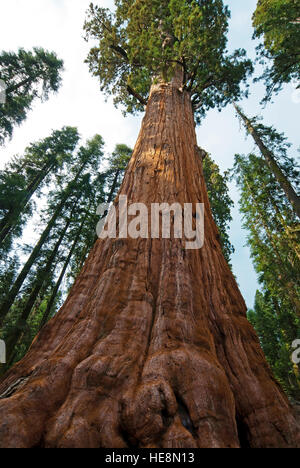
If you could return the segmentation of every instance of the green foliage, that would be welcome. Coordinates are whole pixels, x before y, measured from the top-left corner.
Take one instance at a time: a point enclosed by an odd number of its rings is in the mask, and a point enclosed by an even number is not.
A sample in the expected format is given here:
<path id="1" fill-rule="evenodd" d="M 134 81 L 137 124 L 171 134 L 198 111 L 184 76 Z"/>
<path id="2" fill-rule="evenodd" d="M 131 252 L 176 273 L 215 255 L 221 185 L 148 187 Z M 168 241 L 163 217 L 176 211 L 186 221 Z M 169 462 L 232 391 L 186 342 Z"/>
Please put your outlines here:
<path id="1" fill-rule="evenodd" d="M 215 222 L 219 230 L 220 238 L 220 243 L 221 243 L 224 256 L 229 264 L 231 255 L 234 251 L 234 247 L 230 242 L 228 231 L 230 222 L 232 221 L 231 210 L 234 204 L 229 195 L 228 183 L 229 179 L 229 173 L 226 172 L 222 175 L 218 166 L 211 158 L 208 154 L 203 161 L 203 168 L 210 204 Z"/>
<path id="2" fill-rule="evenodd" d="M 241 192 L 240 209 L 243 215 L 243 225 L 248 231 L 248 243 L 257 273 L 263 290 L 257 294 L 255 308 L 249 315 L 250 319 L 255 327 L 261 340 L 263 348 L 277 378 L 283 383 L 286 390 L 295 397 L 297 392 L 299 398 L 299 390 L 294 373 L 293 365 L 290 359 L 292 342 L 300 336 L 300 321 L 299 317 L 300 303 L 300 251 L 299 247 L 300 231 L 298 220 L 286 198 L 278 182 L 268 167 L 260 157 L 252 154 L 248 156 L 236 155 L 234 170 L 235 177 Z M 281 166 L 291 180 L 297 177 L 297 167 L 296 162 L 285 154 L 285 158 L 280 160 Z"/>
<path id="3" fill-rule="evenodd" d="M 58 175 L 55 179 L 55 188 L 49 214 L 49 218 L 39 240 L 29 256 L 28 259 L 20 272 L 17 279 L 8 292 L 6 300 L 0 305 L 0 314 L 1 318 L 5 317 L 14 301 L 29 273 L 34 263 L 38 258 L 42 249 L 47 241 L 59 218 L 64 212 L 64 210 L 74 195 L 78 198 L 82 195 L 82 190 L 78 182 L 83 175 L 86 170 L 88 178 L 90 171 L 97 170 L 98 166 L 96 162 L 103 154 L 102 149 L 103 145 L 103 141 L 100 136 L 96 136 L 95 138 L 87 142 L 87 146 L 79 148 L 77 155 L 73 155 L 70 165 L 63 173 Z M 78 131 L 75 129 L 76 135 Z"/>
<path id="4" fill-rule="evenodd" d="M 241 109 L 241 108 L 234 103 L 237 114 L 245 128 L 247 133 L 251 135 L 262 157 L 275 177 L 280 186 L 283 191 L 286 198 L 289 202 L 295 214 L 300 218 L 300 198 L 294 188 L 299 186 L 298 178 L 299 174 L 299 168 L 294 168 L 294 161 L 289 159 L 287 156 L 287 150 L 290 146 L 283 134 L 279 134 L 273 127 L 268 127 L 258 123 L 258 118 L 256 117 L 251 119 L 246 116 Z M 295 180 L 294 186 L 291 179 L 291 178 Z"/>
<path id="5" fill-rule="evenodd" d="M 9 353 L 9 360 L 6 369 L 23 357 L 40 328 L 45 323 L 53 316 L 61 305 L 69 289 L 73 283 L 96 239 L 96 226 L 99 219 L 96 213 L 98 204 L 107 201 L 112 201 L 116 195 L 132 152 L 126 145 L 118 145 L 106 164 L 105 171 L 101 171 L 101 165 L 104 159 L 103 148 L 104 143 L 101 136 L 97 135 L 72 154 L 72 165 L 64 167 L 55 180 L 55 184 L 47 194 L 47 205 L 40 214 L 40 220 L 43 227 L 39 228 L 42 236 L 44 231 L 57 212 L 57 207 L 62 206 L 48 235 L 44 240 L 34 259 L 34 263 L 27 274 L 26 278 L 5 319 L 0 338 L 5 340 Z M 11 266 L 8 270 L 4 264 L 0 262 L 0 292 L 1 304 L 5 301 L 7 294 L 16 278 L 19 266 L 14 259 L 10 259 Z M 33 253 L 33 248 L 26 246 L 24 253 L 29 254 Z"/>
<path id="6" fill-rule="evenodd" d="M 118 144 L 112 154 L 108 156 L 107 161 L 108 165 L 105 171 L 98 174 L 92 185 L 94 192 L 92 196 L 88 198 L 90 202 L 89 214 L 83 227 L 80 237 L 76 243 L 73 256 L 70 262 L 70 268 L 68 276 L 68 283 L 70 287 L 81 270 L 85 260 L 93 245 L 96 239 L 95 229 L 99 219 L 98 215 L 96 214 L 99 203 L 111 203 L 115 198 L 120 187 L 124 174 L 133 150 L 124 144 Z M 74 238 L 74 234 L 71 236 Z"/>
<path id="7" fill-rule="evenodd" d="M 25 120 L 34 100 L 39 99 L 44 100 L 48 99 L 50 92 L 57 92 L 61 84 L 61 72 L 63 68 L 63 62 L 57 58 L 56 54 L 45 50 L 41 48 L 34 48 L 32 52 L 19 49 L 17 53 L 9 52 L 4 51 L 0 53 L 0 79 L 4 81 L 7 87 L 6 92 L 6 104 L 0 104 L 0 144 L 4 143 L 5 139 L 12 136 L 14 127 L 21 124 Z"/>
<path id="8" fill-rule="evenodd" d="M 268 291 L 261 292 L 257 290 L 255 301 L 254 310 L 250 310 L 248 313 L 249 320 L 257 331 L 264 352 L 276 378 L 288 394 L 297 400 L 300 398 L 300 388 L 299 367 L 291 362 L 291 356 L 293 352 L 291 345 L 295 337 L 295 330 L 298 330 L 298 338 L 300 338 L 300 320 L 295 317 L 293 319 L 293 330 L 287 330 L 285 318 L 289 315 L 289 304 L 284 301 L 278 302 L 276 296 L 274 296 Z"/>
<path id="9" fill-rule="evenodd" d="M 267 65 L 270 59 L 272 62 L 272 66 L 267 66 L 263 76 L 265 80 L 267 88 L 267 94 L 265 100 L 269 100 L 273 92 L 278 92 L 284 83 L 288 83 L 293 79 L 299 81 L 300 77 L 300 0 L 259 0 L 253 18 L 253 25 L 255 29 L 254 37 L 263 38 L 263 42 L 258 49 L 262 64 Z"/>
<path id="10" fill-rule="evenodd" d="M 286 177 L 290 177 L 293 182 L 295 187 L 299 188 L 299 166 L 296 165 L 294 159 L 288 156 L 288 150 L 292 147 L 283 133 L 279 133 L 273 126 L 267 126 L 261 123 L 262 118 L 257 116 L 252 118 L 246 116 L 246 118 L 250 125 L 255 131 L 259 138 L 268 150 L 271 152 L 273 157 Z M 248 135 L 249 133 L 249 124 L 248 126 L 242 118 L 241 120 L 243 125 Z M 242 112 L 240 108 L 236 108 L 241 112 Z"/>
<path id="11" fill-rule="evenodd" d="M 16 277 L 17 272 L 20 265 L 18 264 L 20 263 L 17 254 L 12 257 L 6 257 L 4 262 L 0 262 L 0 302 L 3 301 L 11 284 L 12 284 Z"/>
<path id="12" fill-rule="evenodd" d="M 182 88 L 190 91 L 197 121 L 204 115 L 207 109 L 215 107 L 221 108 L 234 98 L 242 95 L 240 84 L 252 70 L 251 62 L 245 59 L 245 51 L 239 49 L 229 56 L 226 49 L 229 12 L 221 0 L 171 0 L 162 2 L 157 0 L 137 0 L 133 2 L 128 0 L 115 0 L 116 8 L 114 14 L 108 10 L 91 4 L 85 24 L 86 37 L 98 42 L 91 50 L 87 60 L 92 74 L 100 79 L 101 89 L 108 95 L 113 95 L 115 104 L 121 104 L 126 112 L 141 111 L 147 101 L 151 84 L 156 80 L 170 81 L 179 68 L 182 72 Z"/>
<path id="13" fill-rule="evenodd" d="M 72 156 L 73 152 L 79 141 L 79 137 L 77 129 L 72 127 L 65 127 L 60 130 L 53 131 L 49 137 L 31 144 L 25 151 L 23 156 L 14 157 L 5 167 L 0 173 L 0 256 L 10 248 L 12 240 L 20 235 L 28 217 L 32 212 L 33 203 L 32 198 L 34 194 L 38 194 L 44 185 L 53 182 L 53 176 L 57 177 L 62 173 L 66 166 L 72 169 L 73 163 Z"/>
<path id="14" fill-rule="evenodd" d="M 119 170 L 121 174 L 124 175 L 126 169 L 132 154 L 133 150 L 126 145 L 124 144 L 117 144 L 113 153 L 109 156 L 108 160 L 109 164 L 109 168 L 107 174 L 111 172 L 114 173 Z"/>

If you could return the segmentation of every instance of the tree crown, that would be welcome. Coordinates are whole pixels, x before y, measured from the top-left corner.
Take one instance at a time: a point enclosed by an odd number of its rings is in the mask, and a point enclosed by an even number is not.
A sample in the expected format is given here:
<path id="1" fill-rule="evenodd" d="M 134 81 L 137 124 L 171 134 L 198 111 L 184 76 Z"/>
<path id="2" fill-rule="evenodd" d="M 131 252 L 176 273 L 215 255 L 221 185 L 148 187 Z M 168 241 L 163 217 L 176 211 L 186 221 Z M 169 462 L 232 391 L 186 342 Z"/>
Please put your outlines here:
<path id="1" fill-rule="evenodd" d="M 154 80 L 170 81 L 178 65 L 182 70 L 182 88 L 190 92 L 197 120 L 204 114 L 206 110 L 212 107 L 222 107 L 235 96 L 241 96 L 240 83 L 252 69 L 251 62 L 245 59 L 245 51 L 239 49 L 230 56 L 226 50 L 229 12 L 221 0 L 180 0 L 137 0 L 133 2 L 128 0 L 115 0 L 116 8 L 114 12 L 91 4 L 85 24 L 86 37 L 97 40 L 97 45 L 91 49 L 87 61 L 92 73 L 100 79 L 101 89 L 108 95 L 113 95 L 116 106 L 121 103 L 127 113 L 142 110 L 147 101 L 150 87 Z"/>
<path id="2" fill-rule="evenodd" d="M 17 53 L 4 51 L 0 53 L 0 79 L 4 81 L 6 85 L 6 104 L 0 104 L 0 144 L 2 144 L 6 138 L 12 136 L 14 126 L 19 125 L 26 119 L 27 113 L 31 106 L 33 101 L 38 98 L 42 100 L 48 99 L 50 91 L 57 92 L 61 84 L 61 72 L 63 68 L 63 61 L 59 59 L 54 52 L 50 52 L 40 48 L 34 48 L 33 51 L 26 51 L 20 48 Z"/>

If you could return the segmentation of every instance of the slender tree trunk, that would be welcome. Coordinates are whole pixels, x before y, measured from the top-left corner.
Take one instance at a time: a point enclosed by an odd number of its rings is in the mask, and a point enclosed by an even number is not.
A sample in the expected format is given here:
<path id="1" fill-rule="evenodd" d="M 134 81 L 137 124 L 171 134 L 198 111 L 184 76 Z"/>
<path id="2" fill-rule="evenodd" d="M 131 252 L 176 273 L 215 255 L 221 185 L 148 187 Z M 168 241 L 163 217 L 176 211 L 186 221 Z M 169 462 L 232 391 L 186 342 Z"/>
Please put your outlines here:
<path id="1" fill-rule="evenodd" d="M 35 77 L 28 77 L 15 85 L 11 86 L 6 89 L 6 94 L 8 95 L 18 90 L 19 88 L 28 84 L 31 82 L 35 82 L 33 81 L 37 78 Z"/>
<path id="2" fill-rule="evenodd" d="M 46 165 L 28 186 L 24 191 L 24 196 L 22 200 L 19 204 L 9 211 L 6 215 L 1 221 L 0 226 L 0 245 L 4 242 L 17 223 L 20 215 L 42 182 L 52 169 L 54 165 L 53 163 L 49 168 L 49 164 Z"/>
<path id="3" fill-rule="evenodd" d="M 258 219 L 260 224 L 263 228 L 272 247 L 275 256 L 276 262 L 282 278 L 277 280 L 283 285 L 283 289 L 286 295 L 290 300 L 296 314 L 300 317 L 300 304 L 299 297 L 297 292 L 299 289 L 297 285 L 297 278 L 294 278 L 295 281 L 292 281 L 290 272 L 277 246 L 270 229 L 258 203 L 257 202 L 255 196 L 251 187 L 246 178 L 245 181 L 253 203 L 256 209 Z M 293 268 L 293 266 L 290 262 L 290 267 Z"/>
<path id="4" fill-rule="evenodd" d="M 0 308 L 0 324 L 3 323 L 3 320 L 8 313 L 22 286 L 33 265 L 37 259 L 40 253 L 42 248 L 47 240 L 49 235 L 55 224 L 66 202 L 70 195 L 70 191 L 66 191 L 65 195 L 55 211 L 52 217 L 48 223 L 41 236 L 38 242 L 34 248 L 30 256 L 25 264 L 22 269 L 3 303 Z"/>
<path id="5" fill-rule="evenodd" d="M 272 200 L 271 201 L 272 205 L 280 222 L 286 236 L 288 246 L 289 244 L 290 250 L 294 253 L 298 260 L 300 260 L 300 246 L 298 240 L 295 235 L 293 236 L 291 228 L 288 224 L 285 219 L 282 215 L 279 208 L 278 209 L 277 203 Z M 298 230 L 300 230 L 300 226 L 298 223 Z"/>
<path id="6" fill-rule="evenodd" d="M 116 195 L 115 196 L 116 189 L 118 185 L 118 179 L 122 171 L 118 168 L 113 179 L 109 193 L 106 200 L 106 203 L 109 204 L 113 201 Z M 83 249 L 79 264 L 79 271 L 81 271 L 88 254 L 91 249 L 91 243 L 88 239 L 84 249 Z M 94 243 L 98 240 L 98 236 L 96 232 L 93 242 Z M 104 219 L 106 215 L 104 213 L 101 218 Z"/>
<path id="7" fill-rule="evenodd" d="M 22 333 L 22 324 L 27 321 L 31 311 L 40 292 L 46 279 L 50 272 L 60 247 L 64 239 L 66 233 L 71 222 L 71 215 L 65 226 L 50 255 L 44 268 L 37 272 L 37 277 L 33 287 L 33 289 L 22 311 L 22 313 L 18 321 L 16 326 L 12 331 L 6 343 L 7 354 L 8 358 L 8 362 L 10 362 L 13 356 L 13 352 L 16 345 Z"/>
<path id="8" fill-rule="evenodd" d="M 256 334 L 246 318 L 246 306 L 221 250 L 217 237 L 218 232 L 210 210 L 200 159 L 197 153 L 193 114 L 189 92 L 180 92 L 178 82 L 153 85 L 139 137 L 120 192 L 128 196 L 128 201 L 145 203 L 150 208 L 150 203 L 205 203 L 205 244 L 201 250 L 185 250 L 185 239 L 99 239 L 92 250 L 63 307 L 41 331 L 23 360 L 11 369 L 0 384 L 0 447 L 108 447 L 112 448 L 135 447 L 191 448 L 196 447 L 295 447 L 300 445 L 298 427 L 287 399 L 274 378 L 262 352 Z"/>
<path id="9" fill-rule="evenodd" d="M 41 321 L 40 328 L 41 329 L 47 322 L 49 318 L 51 311 L 53 305 L 58 292 L 65 275 L 66 271 L 68 267 L 79 239 L 86 220 L 88 213 L 87 213 L 82 222 L 71 248 L 67 258 L 63 266 L 62 270 L 54 288 Z"/>
<path id="10" fill-rule="evenodd" d="M 86 160 L 80 167 L 77 172 L 75 177 L 68 185 L 66 189 L 63 197 L 52 217 L 41 236 L 38 243 L 33 250 L 30 256 L 13 285 L 7 296 L 5 300 L 0 307 L 0 326 L 3 322 L 3 320 L 8 313 L 24 282 L 34 263 L 38 257 L 42 248 L 44 244 L 47 240 L 50 233 L 63 209 L 65 204 L 71 195 L 74 185 L 78 180 L 89 160 Z M 79 196 L 75 199 L 78 200 Z"/>
<path id="11" fill-rule="evenodd" d="M 270 169 L 276 178 L 286 195 L 292 206 L 294 211 L 300 219 L 300 198 L 295 191 L 292 185 L 282 171 L 280 167 L 277 163 L 275 158 L 271 151 L 267 148 L 258 134 L 256 130 L 249 119 L 245 115 L 237 105 L 234 102 L 233 104 L 238 114 L 244 122 L 250 134 L 251 134 L 261 153 L 265 159 Z"/>
<path id="12" fill-rule="evenodd" d="M 16 360 L 16 357 L 18 353 L 18 349 L 16 347 L 11 355 L 10 359 L 7 359 L 6 365 L 0 366 L 0 376 L 3 376 Z M 41 304 L 43 301 L 42 299 L 46 293 L 47 289 L 47 285 L 44 285 L 42 289 L 41 293 L 38 299 L 35 304 L 33 309 L 31 313 L 31 319 L 34 320 L 34 316 L 39 312 L 39 306 L 40 308 Z M 26 334 L 29 330 L 23 329 L 20 336 L 19 341 L 20 343 L 24 339 L 26 339 Z M 8 347 L 8 345 L 7 340 L 5 340 L 7 346 L 6 347 L 6 351 Z M 29 347 L 28 345 L 27 350 Z"/>
<path id="13" fill-rule="evenodd" d="M 118 179 L 121 171 L 120 169 L 117 169 L 112 183 L 110 191 L 107 198 L 107 203 L 111 203 L 113 200 L 116 189 L 118 183 Z"/>

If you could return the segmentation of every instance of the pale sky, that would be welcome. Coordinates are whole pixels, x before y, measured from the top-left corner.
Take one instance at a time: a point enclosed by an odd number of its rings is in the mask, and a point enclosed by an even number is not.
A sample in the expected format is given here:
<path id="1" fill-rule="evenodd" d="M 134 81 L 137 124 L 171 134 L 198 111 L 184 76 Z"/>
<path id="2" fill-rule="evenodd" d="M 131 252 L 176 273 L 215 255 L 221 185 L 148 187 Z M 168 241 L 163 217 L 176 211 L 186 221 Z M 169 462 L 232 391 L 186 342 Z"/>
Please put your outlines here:
<path id="1" fill-rule="evenodd" d="M 139 131 L 142 115 L 123 117 L 120 109 L 115 109 L 110 98 L 107 103 L 99 90 L 99 82 L 89 74 L 88 67 L 84 62 L 90 47 L 83 39 L 83 23 L 90 0 L 0 0 L 0 50 L 10 50 L 15 51 L 20 47 L 27 49 L 37 46 L 55 51 L 65 62 L 65 71 L 63 75 L 63 85 L 57 94 L 51 96 L 48 102 L 35 104 L 24 124 L 15 130 L 13 140 L 0 149 L 0 169 L 15 154 L 21 154 L 29 143 L 48 136 L 53 129 L 58 129 L 65 125 L 76 126 L 84 139 L 91 137 L 97 133 L 102 135 L 106 143 L 106 150 L 111 151 L 117 143 L 124 143 L 133 147 Z M 210 153 L 223 171 L 232 167 L 235 153 L 249 153 L 254 147 L 253 141 L 246 139 L 232 109 L 228 107 L 220 113 L 211 110 L 202 125 L 197 128 L 198 144 Z M 262 109 L 259 103 L 265 90 L 261 84 L 251 85 L 251 97 L 241 105 L 250 116 L 261 113 L 264 117 L 264 124 L 274 125 L 280 132 L 284 132 L 294 146 L 290 154 L 296 156 L 296 149 L 299 145 L 299 120 L 300 100 L 292 85 L 288 85 L 267 109 Z M 232 183 L 229 192 L 235 203 L 231 228 L 231 240 L 236 249 L 232 261 L 235 274 L 248 306 L 252 307 L 257 284 L 256 275 L 253 269 L 246 243 L 246 232 L 241 229 L 241 220 L 238 210 L 238 191 Z M 251 17 L 256 5 L 256 0 L 226 0 L 233 14 L 230 23 L 229 50 L 241 47 L 246 48 L 253 59 L 255 43 L 251 39 L 253 31 L 251 25 Z M 107 7 L 113 6 L 113 0 L 99 0 L 94 3 Z"/>

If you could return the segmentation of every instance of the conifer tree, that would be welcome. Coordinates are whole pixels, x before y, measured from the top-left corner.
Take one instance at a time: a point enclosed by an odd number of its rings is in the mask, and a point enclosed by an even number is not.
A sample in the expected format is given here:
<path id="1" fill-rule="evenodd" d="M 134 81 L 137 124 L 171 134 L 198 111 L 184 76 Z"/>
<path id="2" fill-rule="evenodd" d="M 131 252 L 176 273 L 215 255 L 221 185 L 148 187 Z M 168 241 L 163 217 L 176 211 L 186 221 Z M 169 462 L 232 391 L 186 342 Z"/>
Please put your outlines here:
<path id="1" fill-rule="evenodd" d="M 9 52 L 4 51 L 0 52 L 0 78 L 5 84 L 5 103 L 0 104 L 0 146 L 8 138 L 12 136 L 14 127 L 21 124 L 26 118 L 29 110 L 36 99 L 47 100 L 50 92 L 57 92 L 61 84 L 61 74 L 63 67 L 63 61 L 59 59 L 54 52 L 50 52 L 41 48 L 34 48 L 33 51 L 26 51 L 20 48 L 17 53 Z"/>
<path id="2" fill-rule="evenodd" d="M 248 312 L 249 319 L 258 333 L 263 349 L 276 378 L 281 384 L 290 397 L 299 402 L 300 396 L 300 372 L 299 365 L 293 363 L 291 358 L 293 351 L 292 345 L 295 336 L 300 337 L 300 321 L 294 317 L 294 322 L 293 333 L 288 333 L 285 319 L 289 314 L 289 300 L 286 301 L 278 296 L 275 291 L 262 290 L 264 291 L 257 291 L 255 301 L 254 309 Z M 299 331 L 295 335 L 295 329 Z"/>
<path id="3" fill-rule="evenodd" d="M 246 130 L 252 137 L 266 163 L 276 178 L 285 196 L 289 200 L 294 211 L 300 219 L 300 198 L 297 193 L 295 187 L 299 188 L 299 181 L 297 176 L 299 176 L 299 169 L 291 170 L 294 164 L 288 157 L 287 150 L 291 145 L 285 140 L 287 140 L 283 134 L 279 134 L 273 127 L 267 126 L 260 123 L 257 117 L 250 119 L 244 114 L 240 107 L 234 104 L 238 116 L 241 118 Z M 289 176 L 284 168 L 285 167 L 289 168 Z M 289 177 L 291 175 L 294 182 L 294 186 Z"/>
<path id="4" fill-rule="evenodd" d="M 21 234 L 26 220 L 32 211 L 32 197 L 40 191 L 43 186 L 51 181 L 54 174 L 61 173 L 66 167 L 66 165 L 72 166 L 72 155 L 79 141 L 79 137 L 77 129 L 70 127 L 65 127 L 60 130 L 53 131 L 50 136 L 40 141 L 33 143 L 26 149 L 23 157 L 16 157 L 10 162 L 6 166 L 0 173 L 0 213 L 1 217 L 0 222 L 0 254 L 10 249 L 13 238 Z"/>
<path id="5" fill-rule="evenodd" d="M 254 38 L 262 38 L 262 43 L 258 48 L 258 53 L 260 58 L 260 62 L 265 65 L 265 70 L 263 76 L 265 80 L 267 91 L 265 101 L 269 100 L 273 93 L 277 93 L 282 87 L 283 83 L 288 83 L 293 80 L 300 81 L 300 5 L 299 0 L 258 0 L 257 7 L 253 16 L 253 24 L 255 31 Z"/>
<path id="6" fill-rule="evenodd" d="M 229 195 L 228 180 L 229 182 L 229 173 L 226 172 L 222 175 L 218 166 L 212 159 L 207 153 L 203 159 L 203 171 L 210 203 L 214 220 L 218 228 L 220 236 L 219 240 L 222 246 L 224 256 L 230 265 L 230 257 L 235 250 L 230 241 L 228 231 L 230 222 L 232 221 L 231 210 L 234 204 Z"/>
<path id="7" fill-rule="evenodd" d="M 248 243 L 257 273 L 263 290 L 257 293 L 254 310 L 249 312 L 249 318 L 256 329 L 269 362 L 276 376 L 283 385 L 287 392 L 294 397 L 299 397 L 299 383 L 296 369 L 291 360 L 292 348 L 292 343 L 300 337 L 300 284 L 299 280 L 300 260 L 300 226 L 298 220 L 286 199 L 283 191 L 273 174 L 266 165 L 262 165 L 259 157 L 252 154 L 246 156 L 236 155 L 234 172 L 241 192 L 240 206 L 244 221 L 244 226 L 248 232 Z M 287 157 L 283 169 L 293 182 L 297 167 L 295 160 Z"/>
<path id="8" fill-rule="evenodd" d="M 76 203 L 82 195 L 81 188 L 79 183 L 86 171 L 91 170 L 97 170 L 99 166 L 99 160 L 103 154 L 102 148 L 103 146 L 102 136 L 96 135 L 93 139 L 89 140 L 85 146 L 80 147 L 76 160 L 73 158 L 73 166 L 68 177 L 63 176 L 63 180 L 68 182 L 61 185 L 61 190 L 57 190 L 53 198 L 49 212 L 49 217 L 46 225 L 40 237 L 15 281 L 7 292 L 6 296 L 0 307 L 0 321 L 2 321 L 8 313 L 31 269 L 39 257 L 42 250 L 55 226 L 70 202 Z"/>

